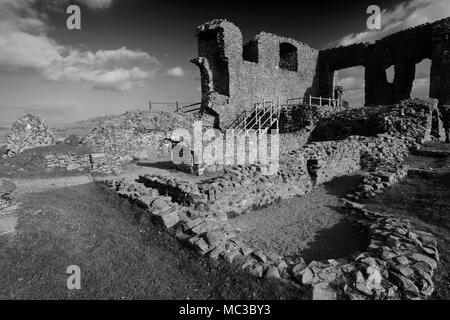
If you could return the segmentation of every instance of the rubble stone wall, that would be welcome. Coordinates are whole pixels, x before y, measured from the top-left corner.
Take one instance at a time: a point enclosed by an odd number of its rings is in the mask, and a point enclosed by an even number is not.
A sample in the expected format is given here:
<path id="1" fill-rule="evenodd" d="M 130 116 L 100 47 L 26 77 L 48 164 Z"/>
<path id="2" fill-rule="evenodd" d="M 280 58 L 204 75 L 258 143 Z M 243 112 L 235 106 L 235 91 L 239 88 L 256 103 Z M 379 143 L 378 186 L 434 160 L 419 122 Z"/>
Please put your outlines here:
<path id="1" fill-rule="evenodd" d="M 213 20 L 202 25 L 197 28 L 198 46 L 198 58 L 192 60 L 200 69 L 201 76 L 202 102 L 203 106 L 211 109 L 219 116 L 221 128 L 225 128 L 243 111 L 253 108 L 253 104 L 264 99 L 276 99 L 302 98 L 312 90 L 318 52 L 305 44 L 292 39 L 278 36 L 263 31 L 248 43 L 244 45 L 240 29 L 232 23 L 225 20 Z"/>
<path id="2" fill-rule="evenodd" d="M 8 179 L 0 178 L 0 211 L 5 208 L 9 207 L 15 204 L 15 200 L 12 194 L 13 192 L 16 188 L 15 184 L 10 180 Z"/>
<path id="3" fill-rule="evenodd" d="M 151 112 L 144 110 L 132 110 L 120 115 L 116 115 L 108 117 L 97 125 L 91 132 L 82 138 L 81 143 L 98 153 L 104 153 L 113 158 L 122 157 L 132 159 L 167 159 L 171 157 L 171 152 L 172 146 L 170 140 L 172 132 L 177 129 L 183 129 L 192 130 L 193 124 L 196 119 L 200 115 L 188 114 L 180 114 L 172 112 Z"/>
<path id="4" fill-rule="evenodd" d="M 122 197 L 144 209 L 138 219 L 144 225 L 151 220 L 156 220 L 174 237 L 200 254 L 214 260 L 220 259 L 236 266 L 253 276 L 261 278 L 280 279 L 299 286 L 309 293 L 311 299 L 322 300 L 350 299 L 355 300 L 378 300 L 423 299 L 428 298 L 434 291 L 433 275 L 440 261 L 436 239 L 432 234 L 414 229 L 408 220 L 383 213 L 366 210 L 364 206 L 344 198 L 345 205 L 342 209 L 348 220 L 360 229 L 368 238 L 370 244 L 364 252 L 356 252 L 348 257 L 323 261 L 312 261 L 307 264 L 303 258 L 284 257 L 272 252 L 264 252 L 248 246 L 231 226 L 226 215 L 223 211 L 216 210 L 192 209 L 173 201 L 173 197 L 162 195 L 161 190 L 122 180 L 106 181 L 105 186 Z M 377 176 L 373 174 L 371 180 L 365 179 L 367 183 L 377 185 L 379 180 L 383 186 L 391 185 L 404 176 L 406 171 L 401 168 L 397 170 L 391 167 L 393 171 Z"/>
<path id="5" fill-rule="evenodd" d="M 312 188 L 312 183 L 307 171 L 306 162 L 301 157 L 297 157 L 295 163 L 291 162 L 289 167 L 283 166 L 276 175 L 263 175 L 257 166 L 238 166 L 227 168 L 225 173 L 218 177 L 199 184 L 195 184 L 176 179 L 152 175 L 141 176 L 139 180 L 149 187 L 158 189 L 160 193 L 169 195 L 178 203 L 199 208 L 206 208 L 210 210 L 222 211 L 231 216 L 241 214 L 257 208 L 266 206 L 277 201 L 282 198 L 287 198 L 308 193 Z"/>
<path id="6" fill-rule="evenodd" d="M 85 154 L 81 155 L 69 154 L 50 154 L 45 156 L 46 168 L 62 168 L 71 171 L 76 170 L 81 171 L 86 170 L 93 173 L 110 174 L 120 174 L 123 163 L 129 162 L 132 158 L 127 157 L 108 155 L 104 153 L 96 153 L 92 154 Z"/>
<path id="7" fill-rule="evenodd" d="M 358 108 L 341 111 L 320 119 L 314 129 L 310 136 L 310 141 L 325 141 L 345 139 L 352 135 L 371 136 L 375 136 L 378 134 L 385 133 L 395 137 L 408 139 L 412 143 L 421 143 L 432 140 L 443 141 L 444 137 L 440 112 L 438 108 L 438 101 L 435 99 L 415 99 L 402 100 L 397 104 L 386 106 L 381 106 L 370 108 Z"/>
<path id="8" fill-rule="evenodd" d="M 46 121 L 37 115 L 27 114 L 14 122 L 9 133 L 6 138 L 6 152 L 3 157 L 9 157 L 31 148 L 51 145 L 56 143 L 55 134 Z"/>

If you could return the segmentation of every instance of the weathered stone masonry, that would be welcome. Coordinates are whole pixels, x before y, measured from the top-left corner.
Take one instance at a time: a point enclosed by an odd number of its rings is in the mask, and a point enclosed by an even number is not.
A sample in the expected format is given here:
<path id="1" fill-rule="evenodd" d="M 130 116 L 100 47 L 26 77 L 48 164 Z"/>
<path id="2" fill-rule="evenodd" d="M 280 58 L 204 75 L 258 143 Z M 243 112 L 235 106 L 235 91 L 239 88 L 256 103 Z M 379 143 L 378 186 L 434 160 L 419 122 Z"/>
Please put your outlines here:
<path id="1" fill-rule="evenodd" d="M 396 103 L 410 97 L 415 74 L 415 65 L 425 59 L 432 59 L 430 79 L 430 97 L 438 99 L 442 116 L 447 133 L 447 141 L 450 137 L 450 17 L 433 23 L 425 24 L 393 34 L 373 43 L 360 43 L 347 46 L 318 51 L 301 42 L 263 32 L 244 45 L 241 32 L 237 26 L 225 20 L 213 20 L 198 27 L 198 58 L 191 60 L 199 67 L 201 75 L 202 105 L 218 117 L 221 127 L 227 127 L 244 110 L 251 109 L 257 100 L 278 98 L 283 99 L 297 98 L 306 99 L 309 95 L 325 97 L 333 97 L 333 80 L 335 71 L 356 66 L 365 66 L 365 102 L 367 106 Z M 386 70 L 392 66 L 395 70 L 395 76 L 392 84 L 387 81 Z"/>
<path id="2" fill-rule="evenodd" d="M 318 52 L 307 45 L 289 38 L 281 37 L 268 33 L 262 32 L 249 42 L 243 45 L 243 38 L 240 29 L 232 23 L 225 20 L 213 20 L 198 27 L 198 58 L 191 61 L 199 67 L 201 75 L 202 103 L 204 107 L 208 107 L 220 116 L 220 126 L 226 126 L 235 119 L 237 115 L 245 109 L 251 109 L 255 101 L 264 97 L 286 99 L 294 97 L 303 97 L 306 91 L 310 91 L 314 76 Z"/>
<path id="3" fill-rule="evenodd" d="M 333 88 L 333 75 L 336 70 L 357 66 L 365 66 L 365 89 L 366 105 L 389 104 L 397 102 L 403 99 L 409 98 L 415 76 L 415 65 L 425 59 L 431 59 L 432 63 L 430 79 L 430 97 L 439 99 L 440 103 L 444 105 L 450 103 L 450 92 L 448 88 L 450 81 L 450 60 L 449 56 L 450 32 L 450 17 L 430 24 L 425 24 L 393 34 L 373 43 L 360 43 L 348 46 L 324 50 L 319 53 L 318 66 L 319 95 L 324 96 L 331 96 Z M 388 83 L 385 70 L 392 66 L 396 69 L 393 83 Z"/>

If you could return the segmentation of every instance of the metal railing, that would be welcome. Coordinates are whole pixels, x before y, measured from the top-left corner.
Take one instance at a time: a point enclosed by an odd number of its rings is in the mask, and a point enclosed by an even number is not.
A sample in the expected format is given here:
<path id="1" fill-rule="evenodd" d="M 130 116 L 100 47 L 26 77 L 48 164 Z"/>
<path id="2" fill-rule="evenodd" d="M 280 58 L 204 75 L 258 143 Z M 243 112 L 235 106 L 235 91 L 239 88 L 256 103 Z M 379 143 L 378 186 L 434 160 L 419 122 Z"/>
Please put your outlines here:
<path id="1" fill-rule="evenodd" d="M 240 114 L 240 115 L 233 123 L 230 127 L 235 129 L 235 136 L 246 132 L 250 130 L 256 130 L 257 134 L 267 130 L 271 127 L 276 123 L 278 128 L 278 120 L 281 108 L 281 104 L 278 98 L 275 104 L 273 100 L 263 100 L 263 102 L 259 102 L 254 104 L 254 108 L 250 111 L 246 111 Z"/>
<path id="2" fill-rule="evenodd" d="M 309 96 L 309 105 L 312 106 L 321 106 L 319 107 L 326 106 L 339 107 L 340 102 L 338 101 L 340 100 L 330 98 L 318 97 Z"/>
<path id="3" fill-rule="evenodd" d="M 177 102 L 179 101 L 171 102 L 157 102 L 149 101 L 149 109 L 152 110 L 154 106 L 155 107 L 160 106 L 164 106 L 164 109 L 171 109 L 171 111 L 178 113 L 186 113 L 198 111 L 201 109 L 201 102 L 192 103 L 190 102 Z"/>
<path id="4" fill-rule="evenodd" d="M 308 99 L 302 98 L 293 98 L 287 99 L 282 102 L 278 97 L 276 100 L 265 100 L 255 103 L 253 109 L 249 111 L 243 111 L 233 122 L 229 127 L 235 129 L 235 134 L 238 135 L 252 129 L 259 133 L 266 131 L 276 123 L 278 129 L 281 110 L 296 105 L 302 105 L 307 104 L 310 106 L 326 106 L 339 107 L 340 101 L 336 99 L 310 96 Z"/>

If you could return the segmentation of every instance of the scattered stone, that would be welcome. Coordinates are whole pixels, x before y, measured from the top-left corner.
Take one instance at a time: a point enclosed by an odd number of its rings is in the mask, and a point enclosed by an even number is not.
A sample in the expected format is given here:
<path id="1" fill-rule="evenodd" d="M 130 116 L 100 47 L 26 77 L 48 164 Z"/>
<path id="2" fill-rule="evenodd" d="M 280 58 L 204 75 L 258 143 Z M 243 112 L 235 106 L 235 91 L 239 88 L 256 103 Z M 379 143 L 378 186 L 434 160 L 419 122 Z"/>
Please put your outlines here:
<path id="1" fill-rule="evenodd" d="M 425 255 L 418 253 L 412 253 L 412 254 L 407 257 L 414 261 L 424 262 L 428 264 L 432 269 L 436 269 L 437 267 L 437 261 Z"/>
<path id="2" fill-rule="evenodd" d="M 314 286 L 313 288 L 312 295 L 312 299 L 315 300 L 335 300 L 337 299 L 337 295 L 336 291 L 331 288 L 329 284 L 325 282 L 326 283 L 321 283 Z"/>
<path id="3" fill-rule="evenodd" d="M 254 268 L 249 269 L 249 274 L 256 277 L 261 278 L 263 274 L 263 266 L 258 264 L 253 267 Z"/>
<path id="4" fill-rule="evenodd" d="M 280 278 L 280 274 L 278 268 L 276 266 L 272 265 L 270 265 L 267 269 L 266 273 L 265 274 L 265 278 L 269 278 L 278 279 Z"/>

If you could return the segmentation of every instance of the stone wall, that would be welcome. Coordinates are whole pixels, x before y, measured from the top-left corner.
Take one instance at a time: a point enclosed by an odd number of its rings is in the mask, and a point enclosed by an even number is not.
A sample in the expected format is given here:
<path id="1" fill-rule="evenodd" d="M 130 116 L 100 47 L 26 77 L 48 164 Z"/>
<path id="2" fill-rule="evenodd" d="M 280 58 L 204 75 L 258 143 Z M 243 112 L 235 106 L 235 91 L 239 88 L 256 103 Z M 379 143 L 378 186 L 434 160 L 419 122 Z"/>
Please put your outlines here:
<path id="1" fill-rule="evenodd" d="M 321 184 L 332 180 L 333 178 L 350 174 L 360 170 L 361 147 L 357 140 L 350 139 L 348 140 L 307 144 L 300 152 L 304 154 L 307 161 L 308 171 L 313 181 L 317 184 Z"/>
<path id="2" fill-rule="evenodd" d="M 324 141 L 344 139 L 352 135 L 373 136 L 383 133 L 399 138 L 406 139 L 412 144 L 433 140 L 440 141 L 445 140 L 438 103 L 437 99 L 419 99 L 415 98 L 402 101 L 396 104 L 388 106 L 381 106 L 370 108 L 361 108 L 351 109 L 335 113 L 327 117 L 321 119 L 317 124 L 310 136 L 310 141 Z"/>
<path id="3" fill-rule="evenodd" d="M 359 43 L 348 46 L 329 49 L 318 52 L 307 45 L 294 40 L 262 32 L 243 46 L 241 30 L 233 24 L 225 20 L 213 20 L 198 27 L 198 49 L 199 57 L 192 61 L 201 69 L 202 106 L 220 118 L 220 125 L 225 128 L 244 110 L 252 108 L 254 103 L 264 98 L 273 99 L 304 98 L 310 96 L 333 97 L 333 78 L 336 70 L 357 66 L 365 66 L 365 91 L 366 105 L 370 106 L 390 104 L 409 98 L 415 76 L 415 65 L 427 58 L 432 60 L 430 80 L 430 97 L 438 99 L 441 106 L 450 105 L 450 96 L 448 88 L 450 81 L 449 39 L 450 31 L 450 17 L 433 23 L 428 23 L 390 35 L 373 43 Z M 392 84 L 387 81 L 386 70 L 392 66 L 396 69 Z"/>
<path id="4" fill-rule="evenodd" d="M 427 58 L 432 60 L 430 80 L 430 97 L 438 99 L 442 105 L 450 104 L 450 96 L 448 88 L 450 81 L 450 62 L 449 58 L 450 38 L 450 17 L 433 23 L 428 23 L 390 35 L 372 44 L 368 43 L 361 43 L 348 46 L 324 50 L 319 53 L 318 64 L 318 88 L 320 96 L 328 97 L 332 96 L 333 88 L 333 75 L 336 70 L 357 66 L 365 66 L 365 104 L 369 106 L 383 104 L 391 104 L 410 97 L 412 86 L 415 76 L 415 65 Z M 395 66 L 395 75 L 392 83 L 387 82 L 386 71 L 390 66 Z"/>
<path id="5" fill-rule="evenodd" d="M 7 179 L 1 178 L 0 181 L 0 210 L 11 206 L 15 204 L 15 200 L 12 194 L 13 192 L 16 188 L 15 184 L 11 181 Z"/>
<path id="6" fill-rule="evenodd" d="M 93 173 L 110 174 L 117 174 L 121 173 L 123 164 L 130 161 L 131 157 L 108 155 L 104 153 L 100 153 L 77 155 L 68 153 L 66 154 L 50 154 L 45 156 L 46 168 L 62 168 L 71 171 L 77 170 L 80 171 L 86 170 Z"/>
<path id="7" fill-rule="evenodd" d="M 334 141 L 314 142 L 306 145 L 302 148 L 295 150 L 283 155 L 283 162 L 295 161 L 297 157 L 304 157 L 311 180 L 317 185 L 330 181 L 334 178 L 355 173 L 361 170 L 373 171 L 377 168 L 391 166 L 395 166 L 402 162 L 408 153 L 408 146 L 405 140 L 381 134 L 374 137 L 351 136 L 347 139 L 338 141 Z"/>
<path id="8" fill-rule="evenodd" d="M 181 114 L 170 112 L 151 112 L 143 110 L 132 110 L 120 115 L 112 116 L 101 122 L 88 134 L 82 138 L 82 144 L 86 145 L 96 152 L 101 153 L 105 153 L 112 156 L 119 156 L 139 159 L 158 158 L 170 158 L 171 147 L 170 142 L 171 132 L 176 129 L 184 129 L 191 130 L 193 122 L 197 119 L 195 114 Z"/>
<path id="9" fill-rule="evenodd" d="M 224 174 L 217 177 L 198 184 L 191 183 L 186 181 L 159 176 L 151 175 L 141 176 L 140 181 L 149 187 L 157 189 L 160 193 L 169 195 L 178 203 L 198 208 L 205 208 L 209 210 L 220 211 L 232 216 L 244 213 L 259 207 L 263 207 L 277 201 L 282 198 L 287 198 L 304 194 L 310 191 L 312 187 L 312 183 L 307 172 L 306 163 L 301 157 L 297 157 L 296 162 L 282 167 L 277 174 L 270 176 L 262 174 L 257 166 L 238 166 L 227 168 Z"/>
<path id="10" fill-rule="evenodd" d="M 309 126 L 314 125 L 321 119 L 329 116 L 341 110 L 340 108 L 325 105 L 320 107 L 315 105 L 310 106 L 305 104 L 298 105 L 294 105 L 283 108 L 280 113 L 279 126 L 279 133 L 289 133 L 296 132 L 305 128 Z"/>
<path id="11" fill-rule="evenodd" d="M 253 104 L 264 99 L 279 99 L 301 98 L 313 91 L 313 83 L 315 72 L 317 56 L 317 51 L 298 41 L 264 32 L 259 34 L 247 44 L 243 45 L 242 34 L 239 28 L 229 21 L 216 19 L 197 27 L 198 47 L 198 58 L 191 61 L 199 67 L 201 76 L 202 106 L 210 109 L 219 116 L 221 128 L 225 128 L 244 110 L 253 108 Z"/>

